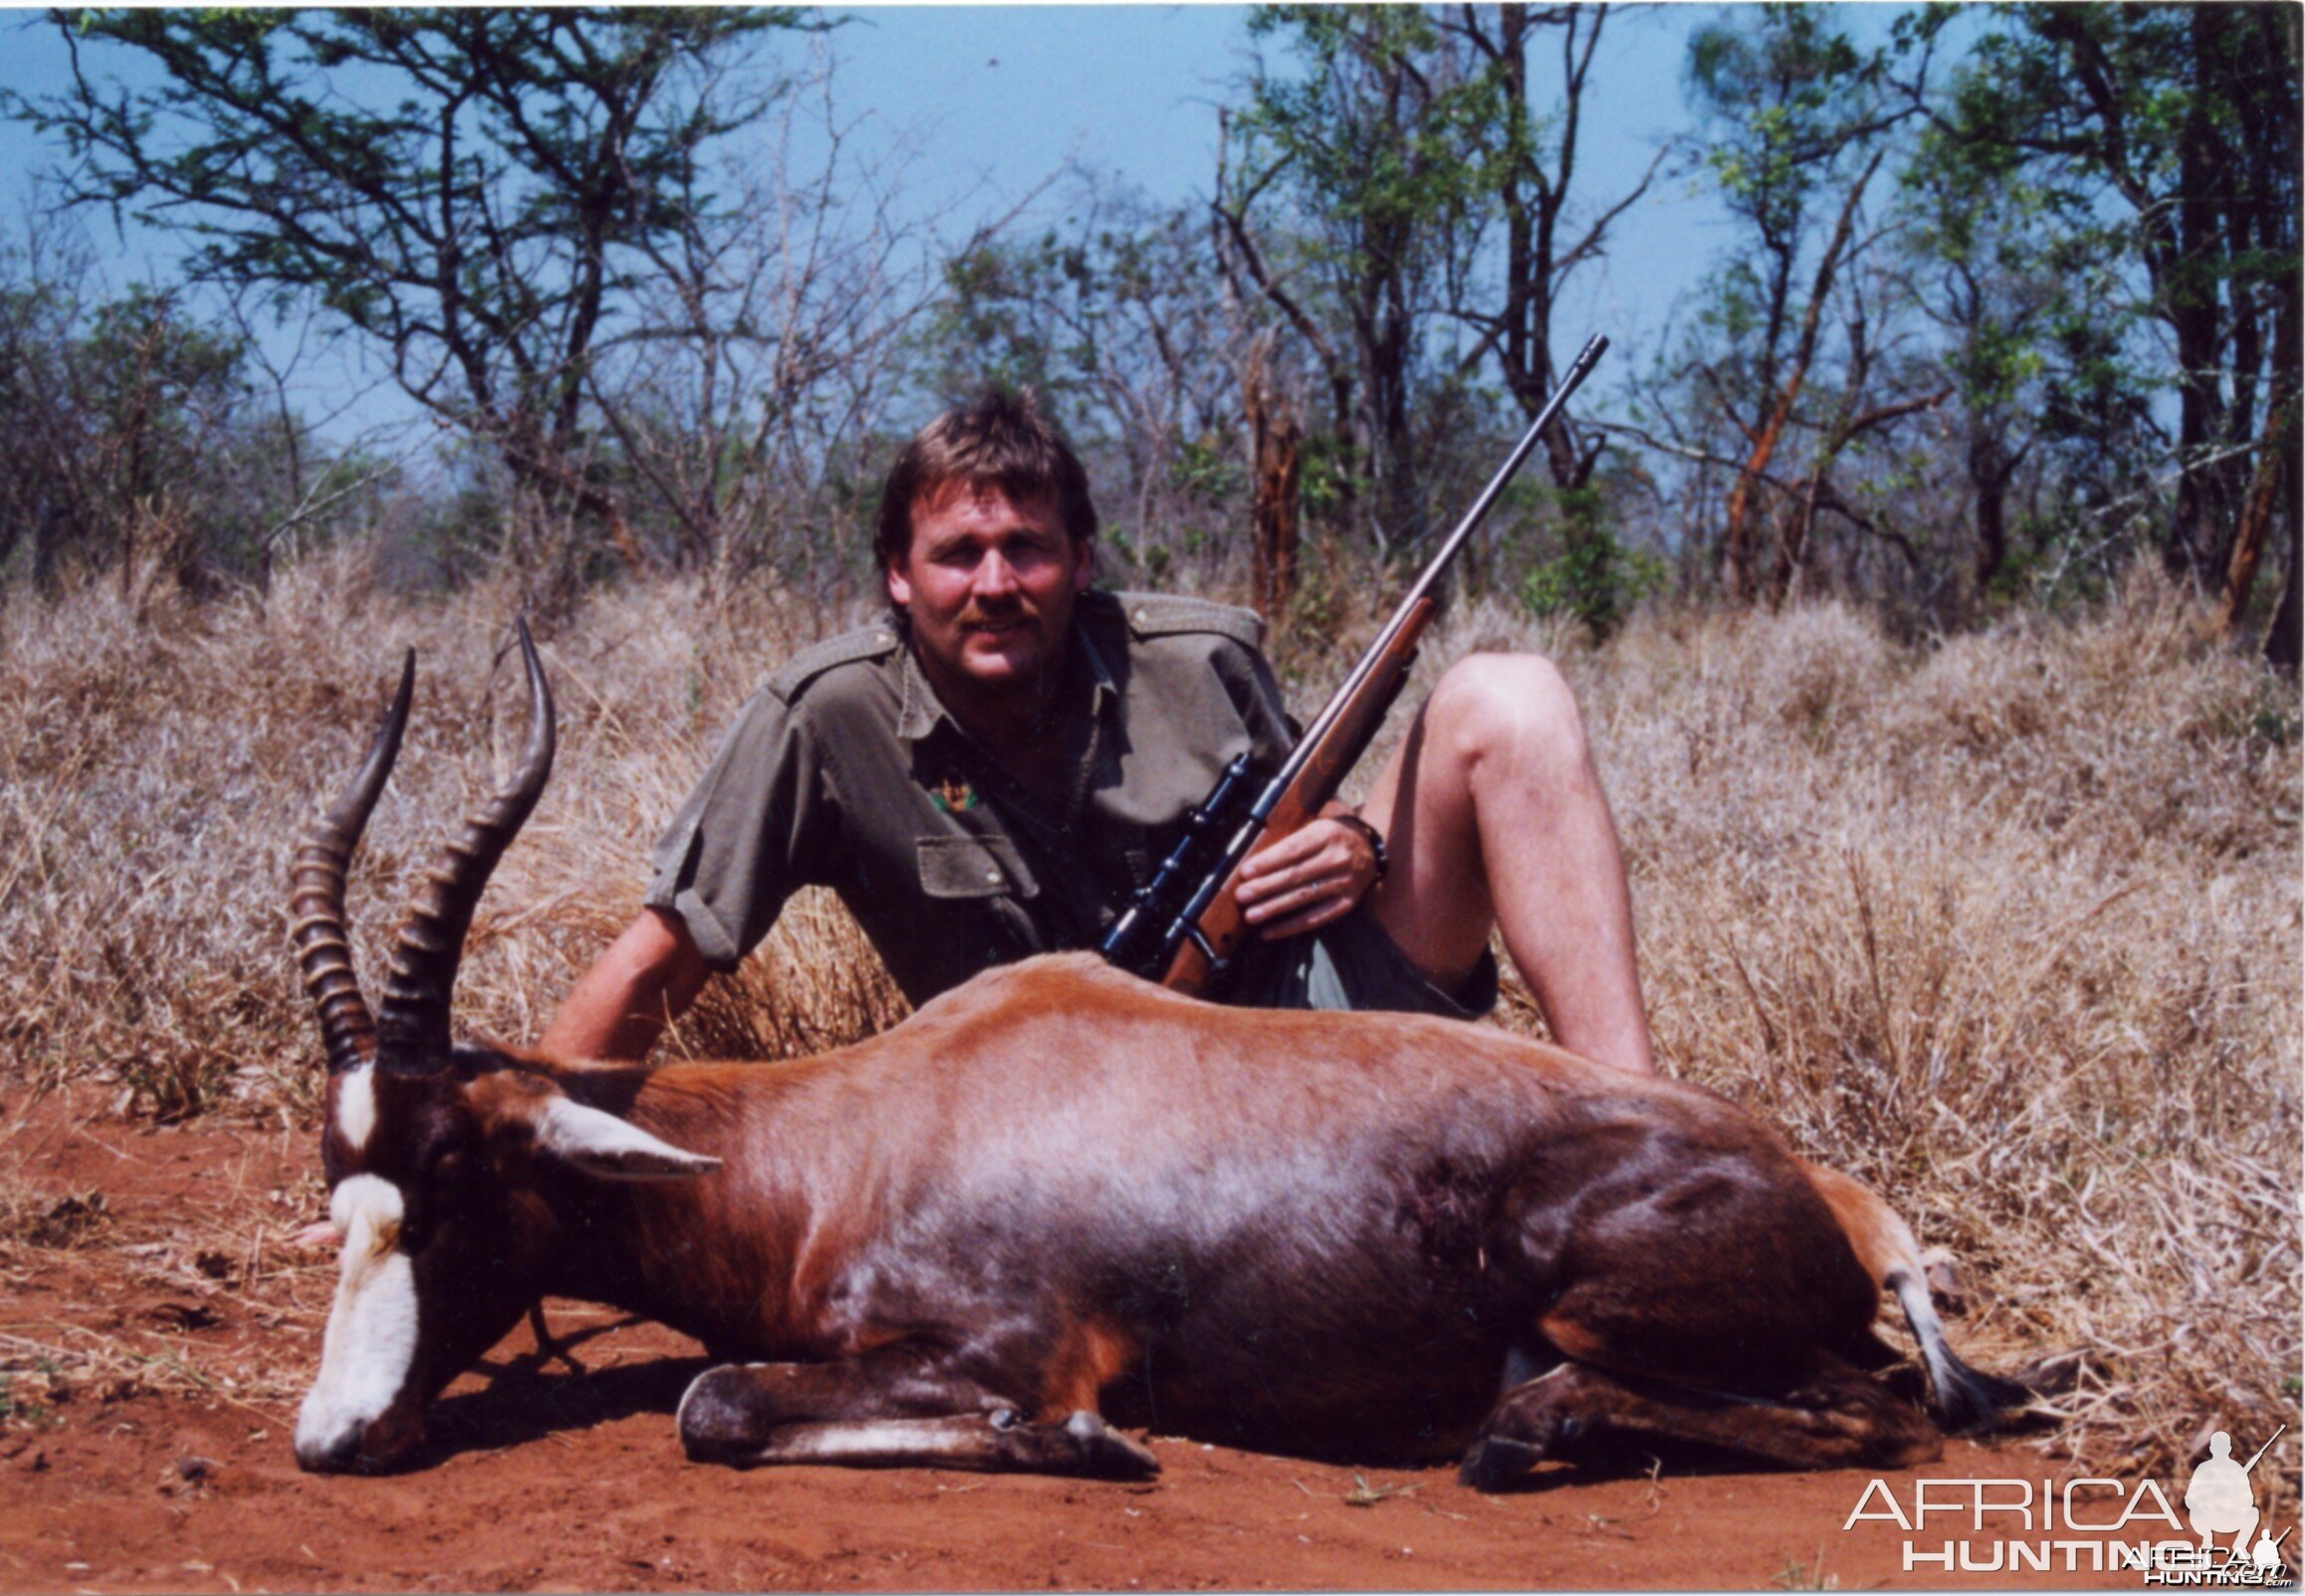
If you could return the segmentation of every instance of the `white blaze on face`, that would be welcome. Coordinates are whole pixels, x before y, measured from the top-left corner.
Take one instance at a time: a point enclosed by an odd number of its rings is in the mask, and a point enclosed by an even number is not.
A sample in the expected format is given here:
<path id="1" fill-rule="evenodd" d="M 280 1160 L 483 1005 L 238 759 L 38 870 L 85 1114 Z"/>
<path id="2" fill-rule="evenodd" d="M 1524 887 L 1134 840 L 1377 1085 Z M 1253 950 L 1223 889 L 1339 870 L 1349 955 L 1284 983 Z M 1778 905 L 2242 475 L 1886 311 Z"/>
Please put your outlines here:
<path id="1" fill-rule="evenodd" d="M 349 1148 L 356 1153 L 364 1149 L 377 1117 L 372 1064 L 361 1064 L 339 1079 L 336 1103 L 336 1123 L 338 1131 Z"/>
<path id="2" fill-rule="evenodd" d="M 398 1245 L 405 1205 L 399 1188 L 379 1176 L 358 1173 L 340 1181 L 331 1196 L 331 1218 L 343 1238 L 339 1282 L 326 1329 L 319 1372 L 300 1414 L 295 1445 L 300 1461 L 318 1466 L 335 1459 L 337 1451 L 388 1409 L 410 1375 L 417 1349 L 418 1304 L 411 1261 Z"/>

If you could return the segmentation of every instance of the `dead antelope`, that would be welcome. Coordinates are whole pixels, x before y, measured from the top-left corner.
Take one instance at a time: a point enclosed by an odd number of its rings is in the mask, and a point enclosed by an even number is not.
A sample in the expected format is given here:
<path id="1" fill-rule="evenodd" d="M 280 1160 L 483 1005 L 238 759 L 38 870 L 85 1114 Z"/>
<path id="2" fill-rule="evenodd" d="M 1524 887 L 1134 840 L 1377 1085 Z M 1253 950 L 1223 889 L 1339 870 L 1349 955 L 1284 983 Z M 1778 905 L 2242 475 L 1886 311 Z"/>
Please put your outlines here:
<path id="1" fill-rule="evenodd" d="M 452 842 L 401 929 L 373 1019 L 351 970 L 343 918 L 345 867 L 394 759 L 408 710 L 412 664 L 361 771 L 297 857 L 295 943 L 325 1041 L 329 1075 L 323 1154 L 342 1266 L 317 1378 L 301 1411 L 295 1453 L 313 1471 L 385 1467 L 419 1443 L 428 1402 L 547 1294 L 613 1304 L 695 1335 L 719 1363 L 690 1386 L 677 1418 L 690 1457 L 729 1463 L 918 1464 L 1135 1477 L 1158 1465 L 1111 1421 L 1255 1447 L 1365 1461 L 1461 1456 L 1464 1479 L 1484 1489 L 1613 1438 L 1690 1441 L 1773 1464 L 1897 1466 L 1935 1455 L 1940 1432 L 1869 1373 L 1889 1355 L 1870 1329 L 1886 1287 L 1917 1334 L 1937 1422 L 1972 1426 L 2022 1393 L 1956 1358 L 1932 1310 L 1911 1232 L 1880 1200 L 1848 1178 L 1806 1165 L 1752 1116 L 1706 1092 L 1625 1074 L 1486 1027 L 1409 1016 L 1241 1011 L 1186 1000 L 1079 955 L 1050 956 L 977 978 L 879 1038 L 800 1063 L 592 1067 L 450 1039 L 451 993 L 475 901 L 544 786 L 554 744 L 547 684 L 524 631 L 532 726 L 517 777 Z"/>

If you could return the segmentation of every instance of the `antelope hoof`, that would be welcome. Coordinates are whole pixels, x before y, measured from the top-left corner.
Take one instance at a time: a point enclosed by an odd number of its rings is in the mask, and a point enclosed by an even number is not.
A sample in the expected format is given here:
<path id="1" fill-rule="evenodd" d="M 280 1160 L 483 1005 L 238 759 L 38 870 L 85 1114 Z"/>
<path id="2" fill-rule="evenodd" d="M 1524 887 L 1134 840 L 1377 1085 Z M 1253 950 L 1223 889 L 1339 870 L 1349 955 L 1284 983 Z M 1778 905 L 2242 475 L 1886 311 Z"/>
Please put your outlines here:
<path id="1" fill-rule="evenodd" d="M 1462 1484 L 1482 1493 L 1493 1493 L 1507 1489 L 1527 1475 L 1545 1456 L 1544 1449 L 1532 1443 L 1497 1435 L 1485 1435 L 1475 1440 L 1460 1463 L 1459 1478 Z"/>
<path id="2" fill-rule="evenodd" d="M 1148 1480 L 1158 1475 L 1162 1466 L 1150 1450 L 1108 1426 L 1097 1413 L 1077 1409 L 1064 1424 L 1064 1430 L 1077 1446 L 1082 1473 L 1097 1478 L 1130 1481 Z"/>
<path id="3" fill-rule="evenodd" d="M 729 1364 L 708 1370 L 693 1381 L 679 1404 L 676 1423 L 688 1459 L 700 1463 L 734 1463 L 756 1446 L 758 1425 L 748 1412 L 744 1398 L 748 1382 L 744 1365 Z"/>

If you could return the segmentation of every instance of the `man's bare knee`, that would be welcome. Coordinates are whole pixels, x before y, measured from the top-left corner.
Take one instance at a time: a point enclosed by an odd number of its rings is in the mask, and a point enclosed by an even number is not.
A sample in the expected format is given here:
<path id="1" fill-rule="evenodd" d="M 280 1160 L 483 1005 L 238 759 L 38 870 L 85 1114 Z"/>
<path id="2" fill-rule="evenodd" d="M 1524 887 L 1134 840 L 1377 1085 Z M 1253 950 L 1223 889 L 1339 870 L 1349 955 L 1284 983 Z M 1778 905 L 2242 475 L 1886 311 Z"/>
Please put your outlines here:
<path id="1" fill-rule="evenodd" d="M 1446 671 L 1427 703 L 1427 716 L 1435 737 L 1470 764 L 1504 756 L 1548 769 L 1581 770 L 1589 758 L 1583 728 L 1570 686 L 1550 660 L 1534 654 L 1489 653 L 1469 656 Z"/>

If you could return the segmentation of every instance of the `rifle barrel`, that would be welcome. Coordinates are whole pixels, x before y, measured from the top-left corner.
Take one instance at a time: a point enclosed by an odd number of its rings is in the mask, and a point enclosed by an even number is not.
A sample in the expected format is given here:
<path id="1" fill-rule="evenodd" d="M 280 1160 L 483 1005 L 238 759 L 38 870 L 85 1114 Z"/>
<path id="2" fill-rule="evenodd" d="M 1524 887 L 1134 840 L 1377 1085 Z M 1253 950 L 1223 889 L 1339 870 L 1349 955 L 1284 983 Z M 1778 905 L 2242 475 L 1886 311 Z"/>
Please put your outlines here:
<path id="1" fill-rule="evenodd" d="M 1401 683 L 1430 610 L 1429 592 L 1509 485 L 1569 397 L 1581 384 L 1608 345 L 1604 335 L 1587 340 L 1519 442 L 1422 571 L 1411 589 L 1267 784 L 1239 818 L 1237 827 L 1213 859 L 1199 860 L 1200 848 L 1181 845 L 1108 931 L 1100 947 L 1105 958 L 1164 980 L 1173 972 L 1186 941 L 1196 939 L 1212 970 L 1230 956 L 1211 945 L 1201 924 L 1242 861 L 1264 835 L 1267 823 L 1303 778 L 1317 755 L 1355 760 Z M 1355 748 L 1328 747 L 1344 722 L 1373 690 L 1386 696 L 1358 729 Z M 1232 793 L 1235 770 L 1229 770 L 1210 797 L 1196 810 L 1186 843 L 1223 808 L 1216 797 Z M 1181 908 L 1171 916 L 1173 879 L 1185 866 L 1189 855 L 1202 874 Z M 1154 913 L 1164 916 L 1150 965 L 1141 964 L 1136 949 L 1155 927 Z M 1374 681 L 1380 669 L 1393 673 L 1389 684 Z M 1245 763 L 1236 761 L 1239 774 L 1245 776 Z"/>
<path id="2" fill-rule="evenodd" d="M 1308 729 L 1283 770 L 1282 781 L 1292 780 L 1355 697 L 1420 599 L 1424 598 L 1515 477 L 1560 409 L 1586 377 L 1609 344 L 1605 335 L 1592 335 L 1572 362 L 1559 385 L 1511 453 L 1429 562 L 1376 639 Z"/>
<path id="3" fill-rule="evenodd" d="M 2287 1425 L 2283 1423 L 2266 1442 L 2258 1450 L 2244 1467 L 2244 1473 L 2251 1471 L 2257 1463 L 2285 1431 Z"/>

